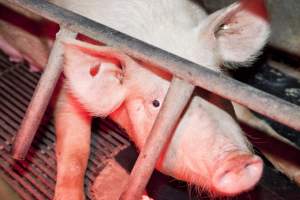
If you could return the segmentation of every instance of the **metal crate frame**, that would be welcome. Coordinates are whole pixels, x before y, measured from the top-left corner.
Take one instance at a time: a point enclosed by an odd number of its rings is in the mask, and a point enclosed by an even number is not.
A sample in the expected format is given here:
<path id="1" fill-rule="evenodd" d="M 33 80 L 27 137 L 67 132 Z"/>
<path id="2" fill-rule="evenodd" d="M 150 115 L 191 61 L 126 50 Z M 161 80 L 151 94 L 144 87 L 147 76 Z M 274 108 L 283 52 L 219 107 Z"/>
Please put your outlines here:
<path id="1" fill-rule="evenodd" d="M 165 143 L 170 139 L 173 128 L 188 100 L 195 86 L 200 87 L 243 105 L 261 114 L 271 118 L 296 130 L 300 131 L 300 107 L 285 101 L 235 80 L 220 73 L 211 70 L 136 39 L 79 15 L 42 0 L 6 0 L 10 3 L 20 6 L 59 24 L 61 28 L 54 45 L 46 68 L 40 80 L 24 118 L 14 144 L 13 153 L 14 158 L 19 159 L 24 159 L 29 148 L 44 112 L 45 111 L 61 71 L 61 64 L 63 60 L 63 50 L 61 42 L 64 38 L 75 38 L 77 33 L 81 33 L 99 41 L 109 46 L 117 48 L 135 58 L 151 64 L 161 69 L 173 74 L 173 79 L 165 101 L 158 116 L 159 120 L 156 120 L 145 146 L 141 151 L 140 155 L 132 172 L 129 186 L 120 199 L 126 200 L 129 199 L 136 199 L 141 195 L 144 188 L 148 181 L 161 150 Z M 160 139 L 161 143 L 157 143 Z"/>

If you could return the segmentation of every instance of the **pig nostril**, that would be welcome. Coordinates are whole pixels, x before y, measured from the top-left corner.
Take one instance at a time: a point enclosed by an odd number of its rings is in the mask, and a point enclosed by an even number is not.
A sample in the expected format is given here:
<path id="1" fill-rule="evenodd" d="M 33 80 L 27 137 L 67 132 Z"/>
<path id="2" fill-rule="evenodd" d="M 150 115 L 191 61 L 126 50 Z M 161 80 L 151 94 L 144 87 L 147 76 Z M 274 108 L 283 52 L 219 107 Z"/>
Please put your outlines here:
<path id="1" fill-rule="evenodd" d="M 251 163 L 246 163 L 244 167 L 247 168 L 251 167 Z"/>
<path id="2" fill-rule="evenodd" d="M 227 174 L 230 173 L 230 170 L 227 170 L 222 174 L 225 175 Z"/>
<path id="3" fill-rule="evenodd" d="M 89 72 L 92 77 L 96 76 L 99 71 L 100 65 L 101 64 L 98 64 L 96 65 L 92 67 L 91 67 Z"/>

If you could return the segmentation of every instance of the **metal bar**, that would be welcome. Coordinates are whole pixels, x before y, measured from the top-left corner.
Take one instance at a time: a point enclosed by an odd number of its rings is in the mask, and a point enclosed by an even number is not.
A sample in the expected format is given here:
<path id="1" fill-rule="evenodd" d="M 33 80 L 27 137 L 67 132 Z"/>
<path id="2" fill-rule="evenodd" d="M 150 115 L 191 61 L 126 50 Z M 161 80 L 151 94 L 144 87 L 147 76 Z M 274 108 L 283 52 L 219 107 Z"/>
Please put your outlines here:
<path id="1" fill-rule="evenodd" d="M 14 159 L 24 160 L 33 140 L 42 118 L 47 107 L 53 92 L 62 70 L 63 56 L 63 47 L 61 41 L 65 38 L 75 38 L 78 34 L 62 27 L 57 36 L 57 38 L 54 45 L 49 58 L 48 63 L 40 80 L 36 88 L 30 103 L 28 107 L 18 132 L 12 148 L 12 155 Z"/>
<path id="2" fill-rule="evenodd" d="M 146 186 L 155 167 L 157 161 L 161 152 L 165 146 L 170 140 L 179 119 L 194 90 L 194 86 L 178 78 L 174 77 L 163 104 L 161 110 L 158 115 L 153 126 L 150 134 L 147 139 L 143 148 L 142 148 L 134 167 L 131 173 L 129 181 L 125 190 L 122 195 L 120 199 L 123 200 L 140 200 Z"/>
<path id="3" fill-rule="evenodd" d="M 300 107 L 279 99 L 273 96 L 244 84 L 219 73 L 213 71 L 167 52 L 138 40 L 128 36 L 110 28 L 74 13 L 44 1 L 38 0 L 8 0 L 9 2 L 17 4 L 33 12 L 60 24 L 68 24 L 68 28 L 74 31 L 82 33 L 90 37 L 98 40 L 108 45 L 119 49 L 136 58 L 155 65 L 161 69 L 165 70 L 193 84 L 206 89 L 221 96 L 241 104 L 259 113 L 297 130 L 300 131 Z"/>

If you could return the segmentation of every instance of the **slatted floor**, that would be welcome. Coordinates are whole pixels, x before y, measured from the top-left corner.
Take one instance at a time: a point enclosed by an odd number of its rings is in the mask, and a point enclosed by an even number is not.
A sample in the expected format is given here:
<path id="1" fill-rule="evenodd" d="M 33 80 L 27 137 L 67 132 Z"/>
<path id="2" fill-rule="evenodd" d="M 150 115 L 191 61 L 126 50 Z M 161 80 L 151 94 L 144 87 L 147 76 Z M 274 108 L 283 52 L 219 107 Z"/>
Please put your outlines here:
<path id="1" fill-rule="evenodd" d="M 55 138 L 53 120 L 50 112 L 48 111 L 43 123 L 40 128 L 27 157 L 25 161 L 16 161 L 11 158 L 10 153 L 12 141 L 20 124 L 39 78 L 41 74 L 29 72 L 27 66 L 23 64 L 13 64 L 9 62 L 6 56 L 0 54 L 0 148 L 0 176 L 14 188 L 23 199 L 30 200 L 37 199 L 39 200 L 52 199 L 54 189 L 56 173 L 55 152 L 54 153 L 55 143 Z M 92 139 L 92 144 L 91 153 L 86 174 L 85 182 L 87 199 L 91 199 L 91 194 L 88 188 L 91 184 L 102 166 L 104 161 L 112 157 L 121 150 L 131 145 L 118 128 L 109 121 L 105 120 L 100 122 L 98 127 L 93 130 Z"/>
<path id="2" fill-rule="evenodd" d="M 0 176 L 19 194 L 22 199 L 29 200 L 43 200 L 52 199 L 54 190 L 56 171 L 55 155 L 54 151 L 55 145 L 55 139 L 53 121 L 51 114 L 48 110 L 46 115 L 25 161 L 14 161 L 10 156 L 10 152 L 12 141 L 21 121 L 32 95 L 34 88 L 41 74 L 37 73 L 29 72 L 25 64 L 13 64 L 9 62 L 6 56 L 0 53 Z M 85 184 L 87 199 L 91 199 L 90 186 L 98 173 L 104 166 L 105 161 L 111 158 L 124 149 L 131 146 L 129 142 L 120 129 L 114 124 L 108 120 L 104 120 L 95 124 L 92 136 L 91 153 L 85 179 Z M 298 187 L 284 176 L 270 166 L 267 162 L 263 177 L 260 183 L 255 189 L 238 197 L 232 198 L 235 200 L 296 200 L 300 199 L 300 191 Z M 191 194 L 184 183 L 174 181 L 174 179 L 165 177 L 160 174 L 155 173 L 150 182 L 148 188 L 148 193 L 156 200 L 184 200 L 209 199 L 205 193 L 201 196 Z M 290 138 L 294 141 L 299 141 L 300 136 L 296 133 Z M 126 157 L 126 161 L 134 162 L 134 156 L 131 158 Z M 134 155 L 134 149 L 130 153 Z M 255 79 L 254 83 L 259 84 Z M 298 145 L 300 142 L 294 142 Z"/>

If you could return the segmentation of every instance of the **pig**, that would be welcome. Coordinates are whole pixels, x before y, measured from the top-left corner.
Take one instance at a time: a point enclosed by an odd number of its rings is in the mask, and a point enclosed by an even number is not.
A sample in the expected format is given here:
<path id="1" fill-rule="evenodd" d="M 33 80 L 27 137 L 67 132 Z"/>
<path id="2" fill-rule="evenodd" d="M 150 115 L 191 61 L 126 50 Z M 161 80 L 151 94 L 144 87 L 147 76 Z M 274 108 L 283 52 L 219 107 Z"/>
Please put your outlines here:
<path id="1" fill-rule="evenodd" d="M 59 93 L 55 109 L 55 121 L 57 140 L 56 146 L 57 166 L 57 180 L 54 199 L 84 199 L 83 180 L 90 148 L 91 116 L 109 117 L 122 126 L 136 145 L 138 149 L 142 149 L 166 95 L 172 76 L 166 72 L 160 70 L 149 64 L 134 59 L 119 50 L 104 46 L 98 46 L 74 40 L 64 40 L 65 55 L 64 72 L 65 80 Z M 163 0 L 159 1 L 151 0 L 109 0 L 76 2 L 69 0 L 50 0 L 54 3 L 120 31 L 177 55 L 221 73 L 228 67 L 234 67 L 240 65 L 250 65 L 265 44 L 270 32 L 270 27 L 265 6 L 263 0 L 242 0 L 225 8 L 208 15 L 195 1 L 187 0 Z M 206 190 L 214 196 L 232 196 L 249 190 L 254 187 L 261 177 L 263 166 L 262 160 L 254 154 L 242 131 L 235 120 L 233 108 L 229 102 L 215 95 L 200 90 L 194 94 L 175 130 L 172 139 L 162 153 L 156 165 L 158 170 L 177 179 L 188 182 Z"/>
<path id="2" fill-rule="evenodd" d="M 109 117 L 122 126 L 139 150 L 143 147 L 169 87 L 171 75 L 143 62 L 132 59 L 124 53 L 112 48 L 103 46 L 96 46 L 68 39 L 65 43 L 65 56 L 64 73 L 66 78 L 65 91 L 61 96 L 60 102 L 56 109 L 57 149 L 58 172 L 55 199 L 83 199 L 83 177 L 89 152 L 90 126 L 91 116 Z M 91 1 L 83 3 L 63 0 L 55 3 L 139 39 L 216 71 L 221 72 L 224 65 L 235 66 L 239 64 L 247 64 L 251 63 L 264 45 L 270 33 L 270 29 L 264 2 L 260 0 L 248 1 L 241 1 L 208 16 L 194 1 L 179 0 L 145 1 L 141 0 L 121 1 Z M 232 196 L 251 189 L 259 180 L 262 174 L 263 164 L 262 160 L 251 152 L 251 148 L 234 118 L 227 113 L 233 111 L 229 103 L 219 97 L 201 91 L 193 96 L 185 112 L 177 126 L 172 139 L 162 153 L 156 165 L 158 170 L 177 179 L 186 181 L 207 190 L 213 195 Z"/>
<path id="3" fill-rule="evenodd" d="M 48 43 L 48 39 L 43 35 L 42 26 L 39 26 L 46 22 L 46 20 L 39 16 L 17 6 L 10 4 L 6 1 L 0 0 L 0 47 L 2 51 L 8 55 L 11 61 L 16 62 L 20 62 L 26 60 L 31 67 L 33 71 L 41 70 L 46 64 L 50 49 Z"/>

